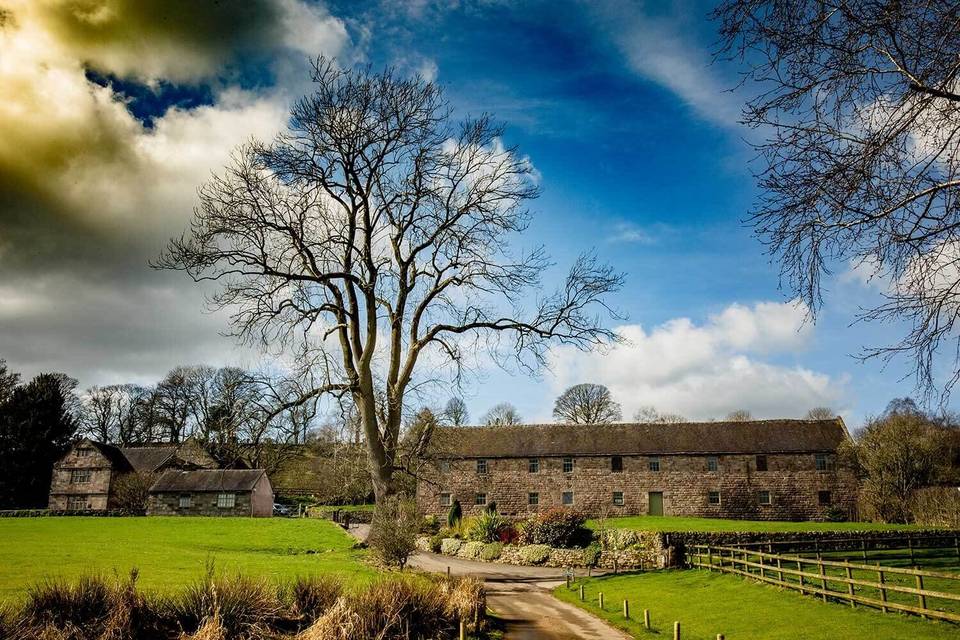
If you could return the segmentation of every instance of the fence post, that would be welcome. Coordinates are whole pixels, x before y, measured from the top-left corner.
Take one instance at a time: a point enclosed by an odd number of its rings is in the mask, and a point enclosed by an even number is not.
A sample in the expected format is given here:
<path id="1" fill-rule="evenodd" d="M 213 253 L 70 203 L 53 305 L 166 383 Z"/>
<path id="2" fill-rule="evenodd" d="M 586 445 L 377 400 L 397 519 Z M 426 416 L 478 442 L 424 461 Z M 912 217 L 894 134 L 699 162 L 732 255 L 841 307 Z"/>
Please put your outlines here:
<path id="1" fill-rule="evenodd" d="M 580 601 L 584 601 L 584 587 L 582 583 L 580 586 L 579 584 L 579 597 Z"/>
<path id="2" fill-rule="evenodd" d="M 451 577 L 451 569 L 449 565 L 446 568 L 446 574 L 448 581 Z"/>
<path id="3" fill-rule="evenodd" d="M 908 545 L 910 561 L 911 565 L 913 565 L 915 561 L 914 558 L 914 549 L 913 540 L 912 536 L 908 536 Z"/>
<path id="4" fill-rule="evenodd" d="M 764 555 L 762 551 L 757 553 L 757 557 L 759 561 L 760 565 L 760 573 L 761 579 L 765 579 L 765 566 L 764 564 L 765 560 Z"/>
<path id="5" fill-rule="evenodd" d="M 818 550 L 817 557 L 818 573 L 822 576 L 821 578 L 822 600 L 827 603 L 828 599 L 826 592 L 827 590 L 827 581 L 825 575 L 825 570 L 822 559 L 821 553 Z"/>
<path id="6" fill-rule="evenodd" d="M 849 560 L 845 560 L 845 569 L 846 577 L 848 581 L 847 586 L 848 595 L 850 596 L 850 605 L 852 608 L 856 608 L 856 603 L 853 598 L 855 594 L 854 584 L 851 582 L 852 578 L 852 572 Z"/>
<path id="7" fill-rule="evenodd" d="M 781 558 L 779 554 L 778 553 L 777 558 L 778 580 L 781 584 L 782 586 L 783 580 L 783 576 Z"/>
<path id="8" fill-rule="evenodd" d="M 650 613 L 648 609 L 644 609 L 643 618 L 644 616 L 644 626 L 646 630 L 650 630 L 651 628 L 650 617 Z"/>
<path id="9" fill-rule="evenodd" d="M 802 595 L 805 595 L 804 582 L 803 570 L 800 558 L 796 562 L 798 572 L 799 584 L 799 589 Z"/>
<path id="10" fill-rule="evenodd" d="M 599 592 L 598 597 L 599 605 L 599 607 L 602 611 L 604 608 L 604 597 L 603 592 Z"/>
<path id="11" fill-rule="evenodd" d="M 627 599 L 623 599 L 623 615 L 625 619 L 630 619 L 629 607 L 629 603 Z"/>
<path id="12" fill-rule="evenodd" d="M 955 547 L 958 560 L 960 560 L 960 536 L 955 535 L 954 538 Z"/>
<path id="13" fill-rule="evenodd" d="M 708 570 L 713 571 L 712 547 L 707 546 L 707 550 Z M 958 547 L 958 557 L 960 557 L 960 547 Z"/>
<path id="14" fill-rule="evenodd" d="M 884 586 L 885 583 L 884 572 L 879 562 L 876 562 L 877 568 L 879 588 L 881 597 L 882 606 L 881 608 L 883 613 L 888 613 L 888 609 L 886 605 L 887 599 L 887 592 Z"/>
<path id="15" fill-rule="evenodd" d="M 862 555 L 864 563 L 866 563 L 868 558 L 867 557 L 867 548 L 866 541 L 865 539 L 861 539 L 861 543 Z"/>
<path id="16" fill-rule="evenodd" d="M 724 635 L 722 634 L 717 634 L 716 639 L 717 640 L 725 640 Z"/>
<path id="17" fill-rule="evenodd" d="M 459 624 L 459 640 L 466 640 L 466 626 L 464 621 L 461 617 Z"/>
<path id="18" fill-rule="evenodd" d="M 675 620 L 674 625 L 674 640 L 681 640 L 681 633 L 680 622 Z"/>
<path id="19" fill-rule="evenodd" d="M 916 588 L 921 591 L 918 596 L 919 605 L 921 609 L 926 609 L 926 598 L 923 592 L 924 587 L 923 582 L 923 575 L 919 572 L 915 574 L 916 580 Z M 923 618 L 927 619 L 926 615 L 920 614 Z M 915 565 L 913 570 L 919 570 Z"/>

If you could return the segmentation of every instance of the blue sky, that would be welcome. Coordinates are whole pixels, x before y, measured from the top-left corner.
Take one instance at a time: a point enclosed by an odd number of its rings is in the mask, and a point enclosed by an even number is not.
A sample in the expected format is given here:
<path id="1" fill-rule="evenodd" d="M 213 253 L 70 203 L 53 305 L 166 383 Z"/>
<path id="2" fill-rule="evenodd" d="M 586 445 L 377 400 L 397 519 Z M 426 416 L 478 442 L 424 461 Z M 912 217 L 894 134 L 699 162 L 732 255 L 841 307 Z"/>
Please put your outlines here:
<path id="1" fill-rule="evenodd" d="M 591 381 L 608 383 L 629 416 L 643 404 L 697 418 L 719 417 L 743 407 L 762 417 L 800 415 L 816 404 L 830 405 L 855 426 L 893 397 L 912 394 L 908 363 L 859 362 L 851 356 L 867 346 L 894 342 L 904 327 L 851 325 L 859 306 L 874 303 L 881 289 L 844 264 L 836 266 L 818 322 L 811 326 L 778 287 L 778 271 L 744 222 L 755 194 L 748 141 L 759 136 L 736 123 L 749 87 L 737 89 L 737 67 L 711 61 L 716 26 L 707 19 L 710 4 L 556 2 L 368 3 L 259 0 L 221 26 L 216 10 L 190 4 L 104 0 L 108 17 L 94 24 L 54 3 L 12 2 L 16 26 L 1 32 L 11 64 L 0 66 L 0 82 L 24 88 L 0 116 L 0 176 L 6 209 L 0 209 L 0 294 L 0 357 L 27 374 L 53 369 L 66 370 L 86 384 L 154 380 L 173 365 L 196 362 L 252 364 L 258 357 L 223 338 L 224 315 L 202 313 L 201 295 L 188 283 L 149 270 L 145 264 L 188 219 L 196 185 L 224 163 L 231 147 L 251 136 L 268 137 L 281 127 L 289 100 L 305 90 L 305 59 L 321 52 L 348 64 L 394 65 L 403 73 L 421 73 L 444 85 L 458 116 L 491 112 L 506 125 L 504 141 L 529 157 L 539 173 L 544 195 L 532 204 L 536 222 L 519 242 L 546 245 L 559 265 L 546 279 L 554 283 L 579 252 L 592 249 L 627 275 L 627 285 L 616 303 L 632 343 L 609 354 L 554 353 L 552 371 L 537 379 L 489 368 L 464 390 L 474 418 L 499 401 L 510 401 L 530 420 L 549 419 L 553 398 L 568 383 Z M 52 89 L 73 99 L 67 116 L 39 99 Z M 177 19 L 149 29 L 151 11 L 178 11 Z M 200 44 L 190 32 L 193 23 L 211 31 Z"/>

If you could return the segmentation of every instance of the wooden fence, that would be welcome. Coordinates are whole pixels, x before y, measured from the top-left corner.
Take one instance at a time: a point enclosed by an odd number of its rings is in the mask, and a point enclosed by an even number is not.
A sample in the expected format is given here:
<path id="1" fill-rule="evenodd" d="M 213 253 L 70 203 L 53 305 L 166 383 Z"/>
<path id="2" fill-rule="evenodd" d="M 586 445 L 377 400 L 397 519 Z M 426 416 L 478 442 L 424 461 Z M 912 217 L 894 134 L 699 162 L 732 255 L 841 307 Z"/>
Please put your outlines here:
<path id="1" fill-rule="evenodd" d="M 824 601 L 833 600 L 849 603 L 852 608 L 860 605 L 877 608 L 885 612 L 901 612 L 933 619 L 960 622 L 960 574 L 876 565 L 856 564 L 845 561 L 825 560 L 820 557 L 806 558 L 796 555 L 784 555 L 740 547 L 692 545 L 687 550 L 689 564 L 694 567 L 739 575 L 770 584 L 821 597 Z M 938 590 L 925 588 L 925 581 L 944 585 Z M 915 601 L 917 604 L 907 604 L 904 600 Z M 874 575 L 876 580 L 866 579 Z M 908 587 L 904 582 L 914 584 Z"/>
<path id="2" fill-rule="evenodd" d="M 861 536 L 842 538 L 776 540 L 757 542 L 736 543 L 729 546 L 780 554 L 827 553 L 838 553 L 859 557 L 865 563 L 872 559 L 880 561 L 899 560 L 907 560 L 913 565 L 918 556 L 932 555 L 956 557 L 960 562 L 960 535 L 956 532 L 945 532 L 941 534 L 916 534 L 906 533 L 894 535 Z"/>

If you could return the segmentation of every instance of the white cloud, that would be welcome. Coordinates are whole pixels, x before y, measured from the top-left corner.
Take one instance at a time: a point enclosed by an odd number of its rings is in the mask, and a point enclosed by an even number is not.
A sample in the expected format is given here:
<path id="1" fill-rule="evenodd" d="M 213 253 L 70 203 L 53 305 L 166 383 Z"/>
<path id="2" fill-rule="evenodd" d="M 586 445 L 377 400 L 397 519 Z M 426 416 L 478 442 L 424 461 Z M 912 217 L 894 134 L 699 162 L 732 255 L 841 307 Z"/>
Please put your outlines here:
<path id="1" fill-rule="evenodd" d="M 776 364 L 762 358 L 780 354 L 796 354 L 804 349 L 811 337 L 812 326 L 804 322 L 806 308 L 793 304 L 762 302 L 749 307 L 733 304 L 700 325 L 687 318 L 674 319 L 648 330 L 637 324 L 622 326 L 617 330 L 626 341 L 604 353 L 585 353 L 563 346 L 551 352 L 554 391 L 558 392 L 573 384 L 588 381 L 606 385 L 622 405 L 625 418 L 630 418 L 639 407 L 652 405 L 662 412 L 679 413 L 691 419 L 721 418 L 734 409 L 748 409 L 757 417 L 799 417 L 812 407 L 825 405 L 838 408 L 843 399 L 845 382 L 801 366 Z"/>
<path id="2" fill-rule="evenodd" d="M 646 230 L 632 223 L 626 222 L 621 222 L 615 224 L 607 237 L 607 242 L 618 243 L 652 244 L 654 240 L 653 236 Z"/>

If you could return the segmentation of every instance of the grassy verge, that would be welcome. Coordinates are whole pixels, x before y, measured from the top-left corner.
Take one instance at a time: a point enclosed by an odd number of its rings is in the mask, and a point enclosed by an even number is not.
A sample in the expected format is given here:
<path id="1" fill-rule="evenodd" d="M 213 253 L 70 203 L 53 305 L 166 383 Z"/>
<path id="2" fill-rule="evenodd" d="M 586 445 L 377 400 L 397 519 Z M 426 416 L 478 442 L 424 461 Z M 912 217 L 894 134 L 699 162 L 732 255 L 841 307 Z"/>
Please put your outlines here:
<path id="1" fill-rule="evenodd" d="M 642 625 L 643 608 L 650 609 L 653 631 L 661 637 L 671 637 L 674 621 L 680 621 L 683 640 L 714 640 L 720 632 L 728 638 L 748 638 L 754 640 L 878 640 L 897 638 L 916 640 L 945 640 L 958 638 L 958 626 L 843 605 L 822 602 L 814 598 L 760 584 L 734 576 L 700 571 L 688 570 L 629 574 L 584 580 L 586 601 L 580 603 L 576 586 L 570 591 L 563 585 L 553 592 L 559 598 L 582 608 L 639 638 L 655 638 Z M 629 599 L 632 620 L 625 620 L 622 614 L 622 602 Z M 601 590 L 605 597 L 605 609 L 600 611 L 596 598 Z"/>
<path id="2" fill-rule="evenodd" d="M 218 571 L 278 580 L 321 573 L 342 574 L 348 582 L 364 581 L 374 577 L 375 570 L 362 563 L 365 553 L 354 548 L 354 540 L 331 522 L 317 519 L 185 518 L 148 517 L 122 518 L 51 517 L 47 518 L 0 518 L 0 600 L 22 598 L 30 586 L 47 577 L 71 578 L 93 573 L 126 575 L 134 566 L 140 571 L 139 585 L 147 592 L 169 592 L 202 575 L 208 562 L 213 561 Z"/>
<path id="3" fill-rule="evenodd" d="M 807 532 L 830 531 L 875 531 L 914 530 L 918 528 L 911 525 L 897 525 L 863 522 L 798 522 L 776 521 L 756 521 L 666 516 L 629 516 L 606 519 L 606 527 L 642 530 L 679 532 L 686 531 L 721 532 Z M 598 523 L 592 520 L 586 524 L 596 530 Z"/>

